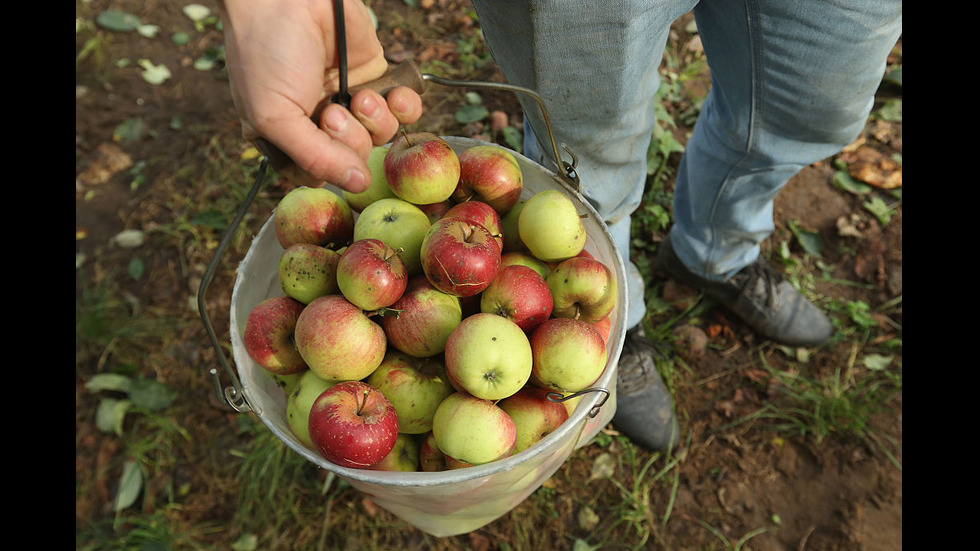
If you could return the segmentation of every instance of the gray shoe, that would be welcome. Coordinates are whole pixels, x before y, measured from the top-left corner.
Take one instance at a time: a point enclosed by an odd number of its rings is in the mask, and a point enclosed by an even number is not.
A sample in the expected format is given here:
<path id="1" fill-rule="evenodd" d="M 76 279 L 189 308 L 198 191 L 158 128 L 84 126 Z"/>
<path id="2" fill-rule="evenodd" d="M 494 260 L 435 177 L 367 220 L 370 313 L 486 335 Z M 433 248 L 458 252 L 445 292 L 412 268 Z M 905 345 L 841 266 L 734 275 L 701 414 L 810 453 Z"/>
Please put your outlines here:
<path id="1" fill-rule="evenodd" d="M 673 249 L 668 235 L 661 243 L 657 259 L 659 268 L 675 281 L 700 289 L 708 296 L 716 300 L 745 322 L 759 335 L 780 343 L 793 346 L 816 346 L 827 340 L 832 335 L 832 326 L 829 319 L 814 305 L 800 293 L 762 258 L 744 268 L 728 280 L 723 282 L 710 281 L 693 274 L 679 259 Z"/>
<path id="2" fill-rule="evenodd" d="M 654 360 L 664 358 L 653 341 L 645 336 L 640 325 L 627 332 L 617 369 L 616 410 L 612 424 L 634 443 L 651 451 L 666 452 L 675 446 L 679 438 L 679 427 L 674 411 L 673 399 L 664 385 Z"/>

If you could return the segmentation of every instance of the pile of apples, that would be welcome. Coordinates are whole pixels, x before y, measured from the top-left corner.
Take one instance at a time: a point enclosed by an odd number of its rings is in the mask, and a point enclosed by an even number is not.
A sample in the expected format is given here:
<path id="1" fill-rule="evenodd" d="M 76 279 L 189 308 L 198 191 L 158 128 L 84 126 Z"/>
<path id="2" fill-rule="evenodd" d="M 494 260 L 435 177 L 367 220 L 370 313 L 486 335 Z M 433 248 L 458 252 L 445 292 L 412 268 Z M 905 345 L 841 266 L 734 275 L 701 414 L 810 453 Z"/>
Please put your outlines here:
<path id="1" fill-rule="evenodd" d="M 521 166 L 507 149 L 491 144 L 473 146 L 457 154 L 446 140 L 430 132 L 401 133 L 391 144 L 374 148 L 369 163 L 374 178 L 365 192 L 354 194 L 304 186 L 284 195 L 274 213 L 275 233 L 284 250 L 277 266 L 283 295 L 264 300 L 249 313 L 242 339 L 249 356 L 282 384 L 287 396 L 287 422 L 298 439 L 330 461 L 343 467 L 403 471 L 438 471 L 488 463 L 524 450 L 555 430 L 568 419 L 576 401 L 559 399 L 595 384 L 606 365 L 611 313 L 618 297 L 614 272 L 584 249 L 588 238 L 580 213 L 567 193 L 551 188 L 524 198 Z"/>

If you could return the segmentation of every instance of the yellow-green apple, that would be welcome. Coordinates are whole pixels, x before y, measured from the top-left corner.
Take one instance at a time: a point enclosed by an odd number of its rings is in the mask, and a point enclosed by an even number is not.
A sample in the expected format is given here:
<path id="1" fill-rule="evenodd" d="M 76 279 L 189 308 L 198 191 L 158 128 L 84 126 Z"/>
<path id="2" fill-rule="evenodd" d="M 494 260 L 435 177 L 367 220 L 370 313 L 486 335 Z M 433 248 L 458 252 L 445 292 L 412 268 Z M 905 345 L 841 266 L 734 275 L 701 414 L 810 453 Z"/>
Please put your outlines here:
<path id="1" fill-rule="evenodd" d="M 462 298 L 472 296 L 483 291 L 495 277 L 499 267 L 501 252 L 499 247 L 491 233 L 481 225 L 454 218 L 443 218 L 432 224 L 423 240 L 420 255 L 423 271 L 435 288 Z"/>
<path id="2" fill-rule="evenodd" d="M 456 392 L 443 400 L 436 412 L 433 422 L 433 435 L 437 448 L 450 458 L 474 465 L 480 465 L 508 457 L 513 451 L 516 440 L 516 427 L 513 420 L 494 401 L 482 399 L 463 392 Z"/>
<path id="3" fill-rule="evenodd" d="M 558 263 L 546 278 L 554 299 L 553 316 L 579 319 L 591 323 L 597 322 L 611 313 L 617 300 L 617 288 L 615 276 L 605 263 L 593 258 L 577 256 Z"/>
<path id="4" fill-rule="evenodd" d="M 584 247 L 587 237 L 586 230 L 575 205 L 567 194 L 557 189 L 548 189 L 537 193 L 528 199 L 521 209 L 518 221 L 518 229 L 521 240 L 534 256 L 544 261 L 560 261 L 574 256 L 581 252 Z"/>
<path id="5" fill-rule="evenodd" d="M 427 215 L 417 206 L 398 198 L 385 198 L 368 205 L 356 219 L 353 234 L 353 240 L 372 238 L 379 239 L 394 249 L 401 249 L 400 255 L 409 276 L 422 274 L 421 262 L 419 257 L 422 242 L 431 224 Z"/>
<path id="6" fill-rule="evenodd" d="M 367 163 L 371 176 L 367 189 L 356 194 L 343 189 L 342 195 L 354 212 L 360 213 L 370 204 L 379 199 L 395 197 L 387 183 L 384 173 L 383 162 L 388 150 L 387 145 L 373 147 L 369 155 Z"/>
<path id="7" fill-rule="evenodd" d="M 404 132 L 393 140 L 383 162 L 385 176 L 390 188 L 395 195 L 411 203 L 419 205 L 437 203 L 450 198 L 459 181 L 460 165 L 458 156 L 446 140 L 430 132 Z"/>
<path id="8" fill-rule="evenodd" d="M 302 186 L 290 191 L 281 199 L 275 210 L 274 219 L 277 238 L 284 249 L 295 243 L 312 243 L 334 249 L 344 246 L 351 241 L 355 221 L 352 209 L 342 196 L 326 188 L 321 187 L 317 188 Z"/>
<path id="9" fill-rule="evenodd" d="M 243 344 L 248 354 L 255 363 L 272 373 L 281 375 L 302 372 L 306 367 L 306 363 L 295 343 L 295 333 L 300 316 L 305 306 L 300 302 L 287 296 L 280 295 L 263 300 L 249 311 L 243 335 Z"/>
<path id="10" fill-rule="evenodd" d="M 562 402 L 549 400 L 547 396 L 551 391 L 546 389 L 528 385 L 513 395 L 497 403 L 514 421 L 517 433 L 514 452 L 516 453 L 528 448 L 553 432 L 568 419 L 569 414 Z"/>
<path id="11" fill-rule="evenodd" d="M 360 380 L 370 375 L 383 360 L 387 347 L 387 339 L 381 326 L 373 320 L 360 308 L 351 303 L 342 294 L 320 296 L 306 306 L 298 317 L 295 328 L 296 348 L 311 370 L 324 379 L 332 381 Z"/>
<path id="12" fill-rule="evenodd" d="M 496 145 L 489 144 L 470 147 L 459 154 L 460 171 L 459 182 L 452 196 L 455 201 L 460 202 L 478 200 L 487 203 L 502 215 L 509 212 L 520 199 L 523 189 L 523 181 L 521 168 L 513 154 L 506 149 Z"/>
<path id="13" fill-rule="evenodd" d="M 503 237 L 503 252 L 529 252 L 528 248 L 521 239 L 519 229 L 519 218 L 527 199 L 520 199 L 507 213 L 501 216 L 501 226 Z"/>
<path id="14" fill-rule="evenodd" d="M 314 447 L 324 458 L 333 463 L 348 468 L 368 468 L 380 461 L 394 448 L 398 434 L 397 412 L 380 391 L 361 381 L 344 381 L 331 386 L 322 392 L 311 408 L 309 420 L 309 435 Z"/>
<path id="15" fill-rule="evenodd" d="M 500 267 L 502 270 L 505 266 L 512 265 L 523 265 L 532 268 L 543 277 L 547 277 L 551 270 L 552 266 L 536 258 L 527 252 L 511 251 L 502 254 Z"/>
<path id="16" fill-rule="evenodd" d="M 370 466 L 369 469 L 383 471 L 408 472 L 416 472 L 420 470 L 420 442 L 418 436 L 411 434 L 399 433 L 396 439 L 393 449 L 383 458 L 378 462 Z"/>
<path id="17" fill-rule="evenodd" d="M 282 390 L 284 395 L 287 396 L 295 389 L 304 372 L 285 374 L 277 374 L 266 371 L 263 372 Z"/>
<path id="18" fill-rule="evenodd" d="M 312 243 L 295 243 L 287 248 L 280 257 L 278 265 L 278 276 L 281 287 L 285 294 L 305 304 L 320 296 L 339 292 L 336 274 L 337 264 L 340 258 L 340 253 L 332 249 Z"/>
<path id="19" fill-rule="evenodd" d="M 514 264 L 502 268 L 492 282 L 480 295 L 482 312 L 491 313 L 509 319 L 518 325 L 525 333 L 529 333 L 552 315 L 553 300 L 550 288 L 540 273 L 525 265 Z"/>
<path id="20" fill-rule="evenodd" d="M 605 342 L 599 333 L 590 323 L 572 318 L 552 318 L 541 324 L 529 337 L 533 358 L 531 381 L 532 385 L 563 393 L 574 393 L 589 387 L 601 376 L 607 360 Z"/>
<path id="21" fill-rule="evenodd" d="M 381 317 L 380 321 L 391 347 L 411 356 L 422 358 L 430 357 L 443 353 L 449 336 L 463 318 L 460 299 L 435 288 L 423 274 L 410 279 L 403 294 Z"/>
<path id="22" fill-rule="evenodd" d="M 454 205 L 443 214 L 442 218 L 455 218 L 467 221 L 482 226 L 489 231 L 502 251 L 503 245 L 503 239 L 501 219 L 500 216 L 494 208 L 487 203 L 476 200 L 471 200 Z"/>
<path id="23" fill-rule="evenodd" d="M 434 436 L 430 430 L 423 440 L 420 446 L 419 457 L 420 455 L 420 470 L 423 472 L 439 472 L 447 470 L 446 459 L 445 455 L 437 446 Z"/>
<path id="24" fill-rule="evenodd" d="M 337 264 L 336 273 L 337 284 L 340 291 L 351 303 L 366 311 L 374 311 L 391 305 L 400 298 L 406 288 L 408 279 L 406 269 L 399 252 L 382 241 L 374 238 L 366 238 L 355 241 L 346 247 Z"/>
<path id="25" fill-rule="evenodd" d="M 314 448 L 309 435 L 309 422 L 310 412 L 315 401 L 324 391 L 335 383 L 322 379 L 308 369 L 301 374 L 298 382 L 292 392 L 288 395 L 286 405 L 286 413 L 287 423 L 293 433 L 299 441 L 308 447 Z"/>
<path id="26" fill-rule="evenodd" d="M 477 313 L 463 319 L 450 335 L 445 348 L 445 364 L 450 383 L 458 390 L 462 390 L 478 398 L 490 400 L 500 400 L 515 393 L 528 382 L 531 372 L 533 359 L 529 338 L 519 326 L 508 318 L 488 313 Z"/>
<path id="27" fill-rule="evenodd" d="M 399 418 L 399 432 L 410 434 L 422 434 L 431 431 L 433 417 L 436 409 L 443 399 L 454 391 L 446 375 L 444 363 L 440 357 L 420 358 L 389 349 L 384 360 L 378 367 L 365 381 L 382 392 L 394 406 Z"/>

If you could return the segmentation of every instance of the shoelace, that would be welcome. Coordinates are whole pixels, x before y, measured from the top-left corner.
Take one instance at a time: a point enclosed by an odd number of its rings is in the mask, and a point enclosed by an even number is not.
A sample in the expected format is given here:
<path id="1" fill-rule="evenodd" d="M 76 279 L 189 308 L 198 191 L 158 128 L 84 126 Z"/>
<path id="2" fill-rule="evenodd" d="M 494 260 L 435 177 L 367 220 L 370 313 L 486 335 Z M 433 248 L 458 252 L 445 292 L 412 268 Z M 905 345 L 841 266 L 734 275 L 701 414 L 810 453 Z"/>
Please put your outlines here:
<path id="1" fill-rule="evenodd" d="M 779 286 L 784 279 L 782 275 L 770 266 L 768 262 L 758 261 L 748 266 L 732 277 L 732 282 L 739 290 L 740 294 L 750 293 L 753 299 L 762 298 L 766 307 L 771 307 L 775 304 Z"/>

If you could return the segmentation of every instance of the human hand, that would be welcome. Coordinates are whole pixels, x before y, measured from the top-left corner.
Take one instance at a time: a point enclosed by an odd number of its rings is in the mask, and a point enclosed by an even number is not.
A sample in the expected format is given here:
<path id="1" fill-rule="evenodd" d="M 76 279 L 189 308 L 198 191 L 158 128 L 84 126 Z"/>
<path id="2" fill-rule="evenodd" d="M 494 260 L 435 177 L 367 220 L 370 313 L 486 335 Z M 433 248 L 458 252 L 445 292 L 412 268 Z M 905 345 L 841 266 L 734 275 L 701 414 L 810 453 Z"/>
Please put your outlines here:
<path id="1" fill-rule="evenodd" d="M 292 159 L 297 170 L 291 176 L 297 184 L 318 185 L 328 182 L 355 193 L 365 190 L 371 180 L 366 162 L 372 146 L 387 143 L 402 124 L 411 124 L 421 117 L 422 103 L 419 94 L 408 87 L 395 87 L 384 97 L 371 89 L 359 90 L 350 99 L 350 110 L 335 102 L 326 106 L 316 122 L 312 118 L 319 103 L 339 92 L 338 56 L 333 2 L 329 0 L 314 2 L 295 0 L 224 0 L 221 5 L 225 37 L 225 57 L 229 75 L 232 98 L 243 124 L 243 137 L 252 141 L 262 138 L 272 143 Z M 347 52 L 347 78 L 350 88 L 378 78 L 387 71 L 388 65 L 366 8 L 360 0 L 344 0 Z"/>

